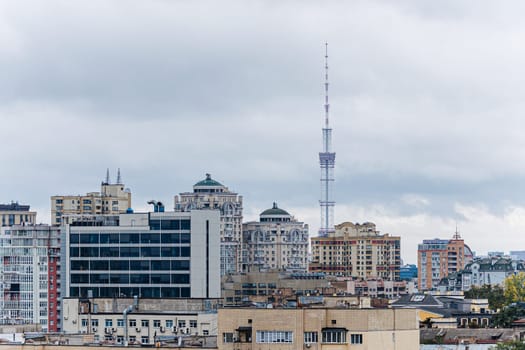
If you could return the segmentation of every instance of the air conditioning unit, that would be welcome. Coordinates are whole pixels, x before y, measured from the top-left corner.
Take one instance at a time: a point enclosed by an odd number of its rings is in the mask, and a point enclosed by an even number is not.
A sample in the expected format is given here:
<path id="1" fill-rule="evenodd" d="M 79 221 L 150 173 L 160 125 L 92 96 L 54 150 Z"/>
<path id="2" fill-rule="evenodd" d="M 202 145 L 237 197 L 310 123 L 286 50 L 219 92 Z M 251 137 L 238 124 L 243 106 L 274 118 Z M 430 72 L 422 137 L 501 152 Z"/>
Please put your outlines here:
<path id="1" fill-rule="evenodd" d="M 177 333 L 177 327 L 172 327 L 172 332 Z"/>
<path id="2" fill-rule="evenodd" d="M 185 334 L 185 330 L 182 328 L 180 328 L 180 332 L 181 334 Z"/>
<path id="3" fill-rule="evenodd" d="M 118 330 L 116 328 L 112 328 L 112 332 L 116 332 Z"/>
<path id="4" fill-rule="evenodd" d="M 95 332 L 97 332 L 98 331 L 97 327 L 92 327 L 92 331 Z"/>
<path id="5" fill-rule="evenodd" d="M 81 330 L 80 333 L 82 334 L 86 334 L 86 330 Z"/>
<path id="6" fill-rule="evenodd" d="M 111 334 L 112 332 L 111 328 L 106 327 L 104 330 L 106 334 Z"/>
<path id="7" fill-rule="evenodd" d="M 140 327 L 136 327 L 136 332 L 141 332 L 141 328 Z"/>
<path id="8" fill-rule="evenodd" d="M 164 333 L 165 332 L 165 328 L 164 327 L 160 327 L 160 332 Z"/>

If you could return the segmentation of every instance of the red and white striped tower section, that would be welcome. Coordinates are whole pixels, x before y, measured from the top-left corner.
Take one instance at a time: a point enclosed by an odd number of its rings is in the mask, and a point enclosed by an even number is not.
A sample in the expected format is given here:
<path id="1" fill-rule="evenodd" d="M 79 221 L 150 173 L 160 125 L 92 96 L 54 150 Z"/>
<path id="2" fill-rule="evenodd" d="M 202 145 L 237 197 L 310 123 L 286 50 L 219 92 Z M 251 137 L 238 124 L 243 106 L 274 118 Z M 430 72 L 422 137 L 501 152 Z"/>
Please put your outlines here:
<path id="1" fill-rule="evenodd" d="M 332 152 L 332 147 L 331 143 L 332 135 L 332 130 L 329 123 L 329 108 L 328 89 L 329 85 L 328 78 L 328 54 L 327 50 L 328 44 L 325 42 L 325 102 L 324 106 L 325 112 L 325 117 L 324 126 L 322 130 L 323 138 L 323 151 L 319 153 L 321 176 L 321 198 L 319 202 L 321 211 L 321 223 L 318 236 L 325 237 L 334 232 L 334 212 L 335 202 L 333 199 L 334 171 L 335 163 L 335 152 Z"/>

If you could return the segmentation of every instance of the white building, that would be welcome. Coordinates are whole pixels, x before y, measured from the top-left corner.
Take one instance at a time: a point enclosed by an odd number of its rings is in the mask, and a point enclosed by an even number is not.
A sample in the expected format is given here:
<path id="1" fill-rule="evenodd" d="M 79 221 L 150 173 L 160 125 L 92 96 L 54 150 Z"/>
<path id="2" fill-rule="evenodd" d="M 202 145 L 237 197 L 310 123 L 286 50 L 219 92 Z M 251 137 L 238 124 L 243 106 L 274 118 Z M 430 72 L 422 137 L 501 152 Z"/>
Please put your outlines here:
<path id="1" fill-rule="evenodd" d="M 224 185 L 212 179 L 210 174 L 206 174 L 206 178 L 196 183 L 193 187 L 193 192 L 184 192 L 174 197 L 175 209 L 176 212 L 186 212 L 198 210 L 216 210 L 220 212 L 220 267 L 221 275 L 238 272 L 242 270 L 242 219 L 242 197 L 231 191 Z"/>
<path id="2" fill-rule="evenodd" d="M 58 279 L 59 261 L 58 252 L 60 245 L 60 232 L 59 228 L 46 225 L 17 225 L 15 226 L 2 228 L 0 235 L 0 271 L 1 275 L 0 284 L 0 324 L 40 324 L 43 331 L 58 331 L 59 296 Z"/>
<path id="3" fill-rule="evenodd" d="M 219 213 L 212 209 L 186 212 L 166 212 L 132 213 L 104 216 L 66 217 L 64 228 L 65 240 L 62 255 L 63 260 L 68 262 L 61 277 L 65 297 L 101 297 L 105 298 L 137 296 L 143 298 L 220 298 L 219 241 Z"/>
<path id="4" fill-rule="evenodd" d="M 275 202 L 272 208 L 266 210 L 261 213 L 259 222 L 249 222 L 243 224 L 243 244 L 245 251 L 245 259 L 244 263 L 247 272 L 274 269 L 291 271 L 306 272 L 308 268 L 308 225 L 298 221 L 286 211 L 277 207 Z"/>

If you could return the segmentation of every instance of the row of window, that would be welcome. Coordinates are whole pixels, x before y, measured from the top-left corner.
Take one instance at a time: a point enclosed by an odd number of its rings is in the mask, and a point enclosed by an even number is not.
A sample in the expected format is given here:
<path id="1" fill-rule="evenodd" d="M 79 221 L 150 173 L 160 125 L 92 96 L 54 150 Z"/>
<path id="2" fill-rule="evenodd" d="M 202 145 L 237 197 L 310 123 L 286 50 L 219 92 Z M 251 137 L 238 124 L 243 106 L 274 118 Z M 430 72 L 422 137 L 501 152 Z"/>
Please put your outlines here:
<path id="1" fill-rule="evenodd" d="M 293 343 L 293 331 L 256 331 L 256 343 Z M 331 344 L 347 344 L 347 330 L 343 329 L 327 329 L 322 331 L 322 343 Z M 318 332 L 304 332 L 304 344 L 318 343 Z M 233 332 L 225 332 L 223 335 L 223 343 L 232 343 L 238 340 Z M 350 344 L 363 344 L 363 334 L 350 334 Z"/>
<path id="2" fill-rule="evenodd" d="M 190 260 L 170 260 L 166 259 L 162 260 L 118 260 L 71 260 L 71 270 L 74 271 L 148 271 L 189 271 L 190 267 Z"/>
<path id="3" fill-rule="evenodd" d="M 79 233 L 70 233 L 70 243 L 73 244 L 130 244 L 141 243 L 145 244 L 166 243 L 191 243 L 191 238 L 190 233 L 184 232 L 186 233 Z"/>
<path id="4" fill-rule="evenodd" d="M 188 322 L 185 320 L 178 320 L 176 325 L 180 328 L 185 328 L 188 323 L 190 328 L 197 328 L 197 320 L 188 320 Z M 175 326 L 174 320 L 164 320 L 164 326 L 167 328 L 171 328 Z M 113 319 L 104 319 L 104 327 L 113 327 L 114 321 Z M 153 320 L 152 324 L 154 328 L 159 328 L 163 326 L 161 320 Z M 116 327 L 125 327 L 124 319 L 116 319 Z M 128 322 L 129 327 L 137 327 L 137 319 L 129 319 Z M 149 327 L 150 323 L 150 320 L 140 320 L 140 327 Z M 91 319 L 91 327 L 99 327 L 99 319 Z M 87 327 L 89 323 L 88 319 L 81 319 L 81 327 Z"/>
<path id="5" fill-rule="evenodd" d="M 172 286 L 168 287 L 103 287 L 87 286 L 85 287 L 70 287 L 70 297 L 81 297 L 85 298 L 88 296 L 88 292 L 90 289 L 94 298 L 132 297 L 136 295 L 140 298 L 190 298 L 190 287 L 176 287 Z"/>
<path id="6" fill-rule="evenodd" d="M 159 246 L 137 247 L 123 247 L 115 246 L 101 247 L 96 246 L 92 247 L 70 247 L 70 257 L 96 258 L 103 257 L 190 257 L 191 250 L 189 246 L 179 246 L 163 247 Z"/>
<path id="7" fill-rule="evenodd" d="M 71 284 L 150 284 L 189 284 L 189 274 L 173 274 L 147 273 L 143 274 L 133 273 L 132 274 L 126 273 L 92 273 L 88 274 L 71 274 Z"/>

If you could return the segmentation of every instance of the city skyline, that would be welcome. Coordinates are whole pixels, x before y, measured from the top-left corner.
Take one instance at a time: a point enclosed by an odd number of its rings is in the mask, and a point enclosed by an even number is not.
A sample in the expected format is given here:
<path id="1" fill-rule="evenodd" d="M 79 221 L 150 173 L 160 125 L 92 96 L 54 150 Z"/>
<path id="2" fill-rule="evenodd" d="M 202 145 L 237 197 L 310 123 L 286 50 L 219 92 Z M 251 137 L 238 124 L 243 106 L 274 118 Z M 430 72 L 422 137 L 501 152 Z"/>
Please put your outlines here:
<path id="1" fill-rule="evenodd" d="M 148 199 L 162 200 L 171 211 L 175 194 L 189 190 L 208 173 L 244 198 L 244 222 L 253 220 L 274 202 L 310 226 L 310 236 L 316 236 L 319 228 L 319 162 L 324 95 L 324 42 L 330 44 L 330 121 L 334 132 L 333 147 L 337 152 L 334 223 L 372 221 L 385 233 L 401 236 L 401 254 L 406 263 L 416 263 L 417 245 L 424 239 L 451 239 L 457 226 L 463 239 L 479 255 L 491 250 L 524 250 L 525 219 L 523 143 L 525 131 L 521 127 L 523 93 L 519 84 L 525 77 L 522 64 L 525 52 L 519 42 L 525 30 L 519 16 L 525 5 L 515 1 L 507 8 L 483 1 L 474 6 L 453 1 L 425 5 L 413 0 L 395 4 L 382 1 L 318 4 L 289 1 L 281 4 L 204 1 L 200 3 L 131 2 L 125 7 L 115 1 L 73 3 L 30 1 L 0 4 L 0 70 L 7 72 L 0 87 L 0 138 L 5 149 L 0 184 L 0 203 L 19 202 L 38 212 L 37 221 L 50 223 L 50 196 L 96 192 L 109 166 L 113 182 L 120 167 L 124 184 L 132 190 L 134 210 L 146 212 Z"/>

